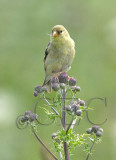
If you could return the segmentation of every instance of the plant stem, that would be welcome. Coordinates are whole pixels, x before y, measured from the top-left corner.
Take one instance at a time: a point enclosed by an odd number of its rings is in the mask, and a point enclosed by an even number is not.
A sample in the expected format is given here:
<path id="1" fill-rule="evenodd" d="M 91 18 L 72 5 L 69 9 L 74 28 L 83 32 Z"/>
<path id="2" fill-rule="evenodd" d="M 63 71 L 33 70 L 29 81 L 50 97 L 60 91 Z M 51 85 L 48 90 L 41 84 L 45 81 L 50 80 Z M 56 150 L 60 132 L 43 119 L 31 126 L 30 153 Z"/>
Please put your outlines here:
<path id="1" fill-rule="evenodd" d="M 49 153 L 55 160 L 59 160 L 58 159 L 47 147 L 42 141 L 36 133 L 32 127 L 32 131 L 37 139 L 40 143 Z"/>
<path id="2" fill-rule="evenodd" d="M 73 117 L 72 117 L 71 121 L 66 130 L 66 134 L 68 134 L 68 132 L 72 125 L 73 125 L 73 121 L 74 121 Z"/>
<path id="3" fill-rule="evenodd" d="M 62 92 L 62 115 L 61 122 L 64 129 L 66 132 L 66 122 L 65 124 L 66 118 L 65 106 L 65 102 L 66 94 L 65 89 L 63 89 Z M 69 160 L 69 151 L 67 142 L 64 142 L 64 148 L 65 160 Z"/>
<path id="4" fill-rule="evenodd" d="M 69 153 L 68 146 L 67 142 L 64 142 L 64 150 L 65 156 L 65 160 L 69 160 Z"/>
<path id="5" fill-rule="evenodd" d="M 91 146 L 90 151 L 91 152 L 92 149 L 95 143 L 95 140 L 94 140 Z M 87 160 L 89 159 L 90 153 L 89 153 L 88 152 L 86 159 Z"/>
<path id="6" fill-rule="evenodd" d="M 65 100 L 66 96 L 65 89 L 63 89 L 62 92 L 62 118 L 61 119 L 62 125 L 65 131 L 66 126 L 65 121 L 66 117 L 65 106 Z"/>
<path id="7" fill-rule="evenodd" d="M 59 115 L 59 113 L 53 108 L 55 107 L 51 107 L 51 109 L 57 114 L 55 115 Z M 46 98 L 45 97 L 43 98 L 48 105 L 50 105 L 50 104 Z"/>
<path id="8" fill-rule="evenodd" d="M 62 160 L 63 159 L 62 154 L 60 151 L 59 156 L 60 154 L 60 159 Z"/>

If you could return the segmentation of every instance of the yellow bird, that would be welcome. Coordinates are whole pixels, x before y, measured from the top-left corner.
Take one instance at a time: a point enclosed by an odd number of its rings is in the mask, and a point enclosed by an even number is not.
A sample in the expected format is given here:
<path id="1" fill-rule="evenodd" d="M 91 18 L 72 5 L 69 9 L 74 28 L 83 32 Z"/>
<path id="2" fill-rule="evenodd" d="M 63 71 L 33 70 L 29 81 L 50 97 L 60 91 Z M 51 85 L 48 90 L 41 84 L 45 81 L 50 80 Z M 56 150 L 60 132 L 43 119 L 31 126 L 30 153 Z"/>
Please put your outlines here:
<path id="1" fill-rule="evenodd" d="M 46 85 L 48 89 L 48 92 L 52 91 L 51 90 L 51 83 L 50 81 L 52 77 L 60 73 L 61 72 L 67 72 L 71 67 L 71 65 L 75 55 L 75 44 L 73 40 L 70 36 L 68 32 L 65 28 L 64 26 L 60 25 L 55 25 L 52 30 L 52 34 L 50 36 L 50 41 L 47 47 L 45 52 L 44 63 L 45 75 L 45 79 L 43 85 L 43 86 Z"/>

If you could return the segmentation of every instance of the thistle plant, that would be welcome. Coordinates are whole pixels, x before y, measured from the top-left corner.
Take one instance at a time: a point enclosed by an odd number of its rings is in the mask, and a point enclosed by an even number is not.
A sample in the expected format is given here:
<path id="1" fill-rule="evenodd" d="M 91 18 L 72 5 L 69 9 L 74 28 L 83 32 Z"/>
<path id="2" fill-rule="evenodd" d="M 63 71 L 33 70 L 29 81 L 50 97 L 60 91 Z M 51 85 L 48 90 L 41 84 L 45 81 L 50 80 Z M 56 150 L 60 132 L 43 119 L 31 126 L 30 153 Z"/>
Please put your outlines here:
<path id="1" fill-rule="evenodd" d="M 56 131 L 51 135 L 51 139 L 55 148 L 56 152 L 60 155 L 59 156 L 58 158 L 54 153 L 52 153 L 48 146 L 46 146 L 39 136 L 38 132 L 37 131 L 39 125 L 41 125 L 41 124 L 38 119 L 38 115 L 35 107 L 34 112 L 30 111 L 26 111 L 23 115 L 18 117 L 17 120 L 17 127 L 20 128 L 24 128 L 28 126 L 30 126 L 31 129 L 33 133 L 42 146 L 46 149 L 53 159 L 58 160 L 66 160 L 73 159 L 72 151 L 78 147 L 82 146 L 83 150 L 86 154 L 85 160 L 88 160 L 93 153 L 93 148 L 96 143 L 101 142 L 101 138 L 103 134 L 103 129 L 101 128 L 97 125 L 92 125 L 91 128 L 85 129 L 85 132 L 82 134 L 77 133 L 75 130 L 76 127 L 79 126 L 84 114 L 88 112 L 89 110 L 92 111 L 92 109 L 87 106 L 84 100 L 80 99 L 78 96 L 78 94 L 81 90 L 80 86 L 77 85 L 77 80 L 73 77 L 69 77 L 66 73 L 62 72 L 58 77 L 54 77 L 51 79 L 52 87 L 52 92 L 54 92 L 54 97 L 52 103 L 47 97 L 48 93 L 47 92 L 47 88 L 44 86 L 37 85 L 34 90 L 34 91 L 33 95 L 38 98 L 44 100 L 45 104 L 39 108 L 42 110 L 47 114 L 49 120 L 51 120 L 51 125 L 55 122 L 56 118 L 60 120 L 61 124 L 60 130 Z"/>

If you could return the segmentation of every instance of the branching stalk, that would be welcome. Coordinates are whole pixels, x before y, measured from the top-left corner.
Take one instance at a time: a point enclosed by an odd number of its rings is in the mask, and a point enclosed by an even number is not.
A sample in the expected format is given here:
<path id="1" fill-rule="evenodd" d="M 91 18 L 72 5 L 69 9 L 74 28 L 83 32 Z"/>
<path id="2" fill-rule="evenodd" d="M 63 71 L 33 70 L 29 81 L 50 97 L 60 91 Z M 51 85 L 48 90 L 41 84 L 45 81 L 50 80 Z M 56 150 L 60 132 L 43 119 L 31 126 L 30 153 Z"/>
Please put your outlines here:
<path id="1" fill-rule="evenodd" d="M 32 131 L 37 139 L 40 143 L 49 153 L 55 160 L 59 160 L 58 159 L 47 147 L 42 141 L 39 137 L 34 130 L 33 128 Z"/>
<path id="2" fill-rule="evenodd" d="M 60 159 L 62 160 L 63 158 L 62 154 L 63 153 L 59 152 Z"/>
<path id="3" fill-rule="evenodd" d="M 87 154 L 86 160 L 89 160 L 89 157 L 92 150 L 95 143 L 95 141 L 93 141 L 93 142 L 90 149 L 90 153 Z"/>
<path id="4" fill-rule="evenodd" d="M 68 134 L 68 132 L 72 125 L 73 125 L 73 128 L 76 122 L 73 124 L 74 121 L 73 116 L 71 120 L 71 121 L 66 130 L 66 134 Z"/>
<path id="5" fill-rule="evenodd" d="M 65 102 L 66 94 L 65 89 L 63 89 L 62 92 L 62 115 L 61 122 L 64 129 L 66 132 L 66 122 L 65 124 L 66 118 L 65 106 Z M 64 148 L 65 160 L 69 160 L 69 151 L 67 142 L 64 142 Z"/>
<path id="6" fill-rule="evenodd" d="M 59 113 L 53 108 L 55 107 L 51 107 L 51 109 L 57 114 L 55 115 L 59 115 Z M 45 97 L 43 98 L 45 102 L 49 105 L 50 105 L 50 104 L 46 98 Z"/>
<path id="7" fill-rule="evenodd" d="M 65 107 L 65 103 L 66 93 L 64 88 L 62 91 L 62 118 L 61 119 L 62 125 L 65 131 L 66 126 L 65 122 L 66 116 Z"/>

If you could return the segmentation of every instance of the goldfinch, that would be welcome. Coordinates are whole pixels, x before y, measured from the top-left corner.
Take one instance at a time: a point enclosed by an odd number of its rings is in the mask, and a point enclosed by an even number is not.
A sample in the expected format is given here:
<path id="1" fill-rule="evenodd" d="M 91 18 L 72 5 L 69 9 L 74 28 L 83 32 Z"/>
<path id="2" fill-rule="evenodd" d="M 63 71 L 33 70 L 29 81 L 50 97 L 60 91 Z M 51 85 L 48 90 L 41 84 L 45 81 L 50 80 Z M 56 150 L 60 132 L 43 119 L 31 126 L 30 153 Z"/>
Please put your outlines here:
<path id="1" fill-rule="evenodd" d="M 71 65 L 75 55 L 75 44 L 73 40 L 70 36 L 68 32 L 65 28 L 64 26 L 60 25 L 55 25 L 52 30 L 52 34 L 50 36 L 50 41 L 45 51 L 44 62 L 45 75 L 45 79 L 43 85 L 43 86 L 46 85 L 48 89 L 48 92 L 51 92 L 51 83 L 50 81 L 53 76 L 60 74 L 60 72 L 67 72 L 71 67 Z"/>

